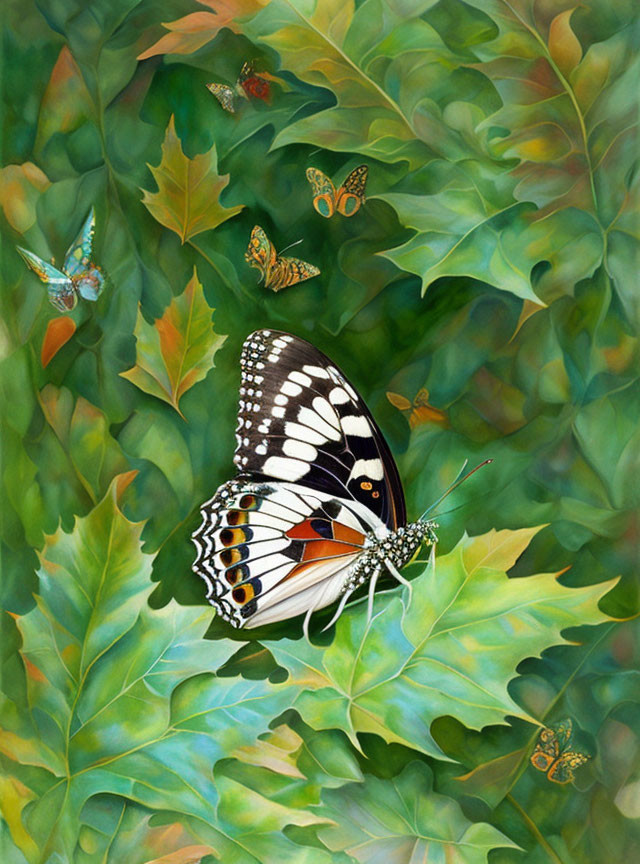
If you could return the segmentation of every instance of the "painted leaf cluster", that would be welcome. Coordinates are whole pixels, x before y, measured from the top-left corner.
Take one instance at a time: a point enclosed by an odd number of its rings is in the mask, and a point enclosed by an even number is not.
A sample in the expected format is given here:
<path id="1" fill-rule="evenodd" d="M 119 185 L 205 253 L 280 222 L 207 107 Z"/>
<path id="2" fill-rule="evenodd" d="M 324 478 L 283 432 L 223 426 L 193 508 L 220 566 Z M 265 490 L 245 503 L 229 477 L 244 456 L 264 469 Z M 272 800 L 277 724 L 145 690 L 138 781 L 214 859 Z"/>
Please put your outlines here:
<path id="1" fill-rule="evenodd" d="M 0 856 L 12 864 L 39 862 L 307 864 L 433 860 L 499 864 L 576 864 L 635 860 L 640 842 L 637 555 L 640 383 L 638 375 L 637 10 L 634 4 L 507 0 L 210 0 L 156 4 L 131 0 L 25 4 L 9 0 L 4 12 L 0 236 L 0 362 L 2 519 L 0 525 Z M 191 571 L 198 508 L 231 473 L 241 345 L 248 333 L 260 327 L 289 330 L 313 342 L 343 369 L 368 403 L 397 459 L 411 519 L 437 500 L 465 462 L 493 460 L 438 507 L 438 555 L 405 568 L 412 590 L 382 582 L 369 624 L 364 597 L 350 605 L 336 627 L 321 633 L 332 609 L 314 616 L 309 644 L 296 620 L 240 634 L 216 619 Z M 97 215 L 92 257 L 107 276 L 100 298 L 61 316 L 15 250 L 18 245 L 60 262 L 91 207 Z M 261 287 L 243 258 L 253 225 L 262 225 L 278 251 L 302 239 L 297 255 L 316 264 L 323 275 L 275 294 Z M 528 763 L 541 727 L 571 716 L 579 748 L 591 757 L 567 786 L 553 783 Z M 361 163 L 369 167 L 365 203 L 352 218 L 318 216 L 304 171 L 313 166 L 338 182 Z M 232 115 L 204 86 L 213 81 L 233 87 L 245 61 L 270 82 L 270 103 L 249 96 Z"/>

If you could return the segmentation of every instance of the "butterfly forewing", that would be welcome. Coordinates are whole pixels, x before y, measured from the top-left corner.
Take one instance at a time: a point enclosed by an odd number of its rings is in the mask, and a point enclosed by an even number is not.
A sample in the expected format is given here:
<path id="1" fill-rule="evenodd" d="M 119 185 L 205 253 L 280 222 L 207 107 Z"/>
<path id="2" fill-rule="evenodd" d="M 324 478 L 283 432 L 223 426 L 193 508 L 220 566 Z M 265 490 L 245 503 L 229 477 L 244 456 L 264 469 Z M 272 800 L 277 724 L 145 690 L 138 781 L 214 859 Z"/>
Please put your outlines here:
<path id="1" fill-rule="evenodd" d="M 64 270 L 73 280 L 77 292 L 85 299 L 96 302 L 101 292 L 104 284 L 104 276 L 100 268 L 91 262 L 92 254 L 92 246 L 95 227 L 94 209 L 92 208 L 79 233 L 67 252 L 64 264 Z"/>
<path id="2" fill-rule="evenodd" d="M 235 113 L 236 109 L 236 98 L 233 89 L 227 85 L 213 82 L 206 84 L 207 89 L 213 94 L 223 108 L 230 113 Z"/>
<path id="3" fill-rule="evenodd" d="M 381 433 L 363 401 L 345 377 L 328 358 L 312 345 L 292 335 L 264 330 L 255 333 L 246 340 L 242 354 L 242 376 L 238 418 L 236 464 L 240 470 L 257 476 L 302 484 L 337 497 L 358 501 L 392 530 L 406 521 L 404 498 L 396 466 Z"/>
<path id="4" fill-rule="evenodd" d="M 311 167 L 306 170 L 306 176 L 312 187 L 313 199 L 313 206 L 320 215 L 326 218 L 330 218 L 333 214 L 335 209 L 336 190 L 331 180 L 321 170 Z"/>
<path id="5" fill-rule="evenodd" d="M 51 264 L 45 261 L 38 256 L 21 247 L 17 247 L 19 253 L 28 265 L 47 286 L 48 299 L 55 308 L 64 313 L 73 310 L 77 303 L 78 297 L 71 278 Z"/>

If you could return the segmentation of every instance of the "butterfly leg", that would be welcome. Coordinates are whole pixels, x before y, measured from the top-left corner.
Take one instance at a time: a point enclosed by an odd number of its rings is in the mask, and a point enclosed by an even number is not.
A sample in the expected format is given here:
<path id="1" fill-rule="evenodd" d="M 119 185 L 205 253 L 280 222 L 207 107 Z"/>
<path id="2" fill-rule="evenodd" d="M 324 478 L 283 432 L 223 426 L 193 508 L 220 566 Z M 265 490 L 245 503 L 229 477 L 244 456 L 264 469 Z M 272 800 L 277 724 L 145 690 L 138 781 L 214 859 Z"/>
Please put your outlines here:
<path id="1" fill-rule="evenodd" d="M 373 616 L 373 612 L 374 594 L 377 581 L 381 573 L 381 569 L 376 569 L 374 572 L 369 584 L 367 610 L 367 626 L 369 625 Z"/>
<path id="2" fill-rule="evenodd" d="M 386 567 L 391 575 L 401 584 L 408 588 L 409 592 L 409 602 L 411 599 L 412 587 L 410 582 L 403 577 L 392 562 L 386 557 L 384 562 Z"/>
<path id="3" fill-rule="evenodd" d="M 342 597 L 335 613 L 327 625 L 323 628 L 321 632 L 324 632 L 330 628 L 338 619 L 341 615 L 348 600 L 353 593 L 354 589 L 346 591 Z"/>

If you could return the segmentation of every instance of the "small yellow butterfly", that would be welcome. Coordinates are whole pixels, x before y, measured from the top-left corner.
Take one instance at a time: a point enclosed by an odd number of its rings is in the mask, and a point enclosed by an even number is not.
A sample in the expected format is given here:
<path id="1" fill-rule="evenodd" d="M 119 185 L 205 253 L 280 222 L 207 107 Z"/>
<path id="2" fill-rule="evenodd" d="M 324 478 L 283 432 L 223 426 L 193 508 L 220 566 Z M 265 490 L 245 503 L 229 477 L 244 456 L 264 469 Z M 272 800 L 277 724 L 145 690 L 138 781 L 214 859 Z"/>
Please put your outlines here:
<path id="1" fill-rule="evenodd" d="M 256 225 L 252 231 L 248 247 L 245 255 L 245 259 L 249 265 L 260 270 L 266 286 L 275 292 L 320 274 L 320 270 L 315 266 L 296 258 L 282 257 L 277 254 L 273 245 L 262 228 Z"/>
<path id="2" fill-rule="evenodd" d="M 337 191 L 333 183 L 323 172 L 318 169 L 311 167 L 306 170 L 306 176 L 312 187 L 313 193 L 313 206 L 319 214 L 326 218 L 330 218 L 336 210 L 345 216 L 349 217 L 354 215 L 365 201 L 365 189 L 369 166 L 361 165 L 352 170 Z"/>
<path id="3" fill-rule="evenodd" d="M 535 748 L 530 758 L 531 764 L 538 770 L 546 773 L 548 780 L 560 784 L 566 784 L 574 780 L 573 769 L 579 767 L 587 762 L 591 757 L 573 749 L 572 720 L 568 718 L 545 728 L 541 731 Z"/>

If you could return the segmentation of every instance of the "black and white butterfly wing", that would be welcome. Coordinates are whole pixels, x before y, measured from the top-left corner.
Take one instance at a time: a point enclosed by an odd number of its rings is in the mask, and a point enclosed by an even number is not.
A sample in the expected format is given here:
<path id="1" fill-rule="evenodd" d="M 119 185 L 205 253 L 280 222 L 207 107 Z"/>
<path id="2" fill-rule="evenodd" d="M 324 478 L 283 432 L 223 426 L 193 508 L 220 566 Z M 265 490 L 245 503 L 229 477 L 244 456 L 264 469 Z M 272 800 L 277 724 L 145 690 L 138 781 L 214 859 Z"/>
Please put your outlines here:
<path id="1" fill-rule="evenodd" d="M 198 553 L 193 570 L 207 582 L 209 599 L 223 617 L 238 626 L 255 627 L 329 605 L 341 594 L 350 566 L 358 559 L 371 532 L 381 538 L 405 522 L 404 499 L 395 463 L 373 418 L 346 378 L 321 352 L 297 337 L 273 331 L 257 331 L 246 340 L 242 355 L 242 374 L 235 460 L 241 475 L 226 484 L 201 508 L 203 522 L 193 536 Z"/>
<path id="2" fill-rule="evenodd" d="M 406 515 L 403 491 L 395 463 L 382 434 L 363 401 L 343 374 L 322 352 L 298 337 L 274 331 L 262 330 L 250 335 L 244 343 L 241 359 L 242 376 L 236 434 L 238 443 L 234 459 L 239 471 L 255 476 L 293 482 L 339 497 L 350 498 L 360 502 L 392 530 L 406 523 Z"/>

